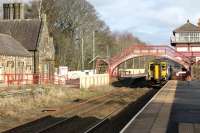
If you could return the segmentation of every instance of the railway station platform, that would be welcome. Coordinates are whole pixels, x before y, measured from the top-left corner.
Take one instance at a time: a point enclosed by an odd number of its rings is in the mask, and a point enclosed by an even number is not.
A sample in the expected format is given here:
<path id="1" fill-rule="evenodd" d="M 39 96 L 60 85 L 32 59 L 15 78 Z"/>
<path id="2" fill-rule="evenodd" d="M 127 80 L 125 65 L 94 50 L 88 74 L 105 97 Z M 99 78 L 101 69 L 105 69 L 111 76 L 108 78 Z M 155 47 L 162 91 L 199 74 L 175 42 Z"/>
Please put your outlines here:
<path id="1" fill-rule="evenodd" d="M 120 133 L 200 133 L 200 82 L 198 81 L 177 81 L 173 80 L 168 82 L 165 86 L 161 88 L 157 94 L 144 106 L 126 126 L 122 129 Z"/>

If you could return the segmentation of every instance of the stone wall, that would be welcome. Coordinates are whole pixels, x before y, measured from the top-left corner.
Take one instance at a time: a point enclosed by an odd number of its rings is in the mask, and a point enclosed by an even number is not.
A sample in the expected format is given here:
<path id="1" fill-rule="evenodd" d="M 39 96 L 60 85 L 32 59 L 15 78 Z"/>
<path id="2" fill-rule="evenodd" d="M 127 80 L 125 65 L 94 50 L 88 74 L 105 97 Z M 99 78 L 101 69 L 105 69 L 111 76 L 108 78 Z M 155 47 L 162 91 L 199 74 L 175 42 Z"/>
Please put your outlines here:
<path id="1" fill-rule="evenodd" d="M 39 40 L 38 50 L 39 62 L 38 61 L 39 65 L 38 64 L 39 68 L 39 73 L 42 74 L 46 74 L 53 75 L 54 73 L 54 63 L 55 51 L 53 42 L 53 38 L 51 37 L 50 37 L 47 24 L 46 20 L 46 16 L 44 14 L 43 18 L 41 31 L 39 39 L 40 41 Z"/>
<path id="2" fill-rule="evenodd" d="M 0 62 L 1 72 L 0 74 L 32 74 L 33 72 L 33 62 L 32 57 L 25 57 L 9 56 L 4 56 L 0 55 Z"/>

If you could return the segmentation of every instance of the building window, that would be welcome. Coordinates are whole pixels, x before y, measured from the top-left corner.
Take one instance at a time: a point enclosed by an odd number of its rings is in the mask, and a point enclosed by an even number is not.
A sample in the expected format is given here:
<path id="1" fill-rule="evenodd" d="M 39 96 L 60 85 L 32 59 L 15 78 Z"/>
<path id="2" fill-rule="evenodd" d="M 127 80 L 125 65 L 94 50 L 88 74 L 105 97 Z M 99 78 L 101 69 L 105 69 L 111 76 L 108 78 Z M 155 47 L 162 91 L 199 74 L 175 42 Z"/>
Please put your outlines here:
<path id="1" fill-rule="evenodd" d="M 198 32 L 191 32 L 189 33 L 176 33 L 175 37 L 177 42 L 200 42 L 200 33 Z"/>
<path id="2" fill-rule="evenodd" d="M 191 47 L 191 51 L 194 52 L 200 52 L 200 47 Z"/>
<path id="3" fill-rule="evenodd" d="M 12 68 L 14 68 L 14 61 L 7 61 L 7 67 Z"/>
<path id="4" fill-rule="evenodd" d="M 21 67 L 25 66 L 24 65 L 24 62 L 18 62 L 18 66 Z"/>
<path id="5" fill-rule="evenodd" d="M 188 52 L 188 48 L 186 47 L 177 47 L 177 51 L 180 52 Z"/>
<path id="6" fill-rule="evenodd" d="M 26 68 L 27 71 L 31 71 L 32 70 L 31 65 L 27 65 Z"/>
<path id="7" fill-rule="evenodd" d="M 48 73 L 49 71 L 49 64 L 44 64 L 44 73 Z"/>

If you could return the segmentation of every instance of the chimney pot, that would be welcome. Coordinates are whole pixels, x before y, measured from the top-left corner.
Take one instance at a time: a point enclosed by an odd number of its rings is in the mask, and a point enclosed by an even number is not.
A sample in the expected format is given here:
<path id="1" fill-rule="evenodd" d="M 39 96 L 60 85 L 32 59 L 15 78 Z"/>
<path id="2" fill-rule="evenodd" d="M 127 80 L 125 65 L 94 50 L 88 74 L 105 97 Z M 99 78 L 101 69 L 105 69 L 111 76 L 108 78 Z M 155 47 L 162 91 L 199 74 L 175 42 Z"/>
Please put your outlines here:
<path id="1" fill-rule="evenodd" d="M 4 3 L 3 6 L 3 13 L 4 19 L 11 19 L 9 20 L 16 19 L 24 19 L 24 4 L 22 3 L 18 3 L 14 2 L 16 3 Z"/>

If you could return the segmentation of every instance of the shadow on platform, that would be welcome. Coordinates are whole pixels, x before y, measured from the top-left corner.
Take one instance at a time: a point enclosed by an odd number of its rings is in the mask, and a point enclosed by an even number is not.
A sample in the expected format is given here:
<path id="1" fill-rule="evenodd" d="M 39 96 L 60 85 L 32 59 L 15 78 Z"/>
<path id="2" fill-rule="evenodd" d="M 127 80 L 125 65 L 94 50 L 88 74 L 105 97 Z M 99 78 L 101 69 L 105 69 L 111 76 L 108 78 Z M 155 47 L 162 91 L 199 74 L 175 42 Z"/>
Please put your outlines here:
<path id="1" fill-rule="evenodd" d="M 197 126 L 195 125 L 200 125 L 200 92 L 199 83 L 194 81 L 188 82 L 190 81 L 178 81 L 177 87 L 176 89 L 175 98 L 171 109 L 169 122 L 168 123 L 167 133 L 180 133 L 183 131 L 180 129 L 180 126 L 189 131 L 194 131 L 194 133 L 199 133 L 200 131 L 200 126 L 195 127 Z"/>

